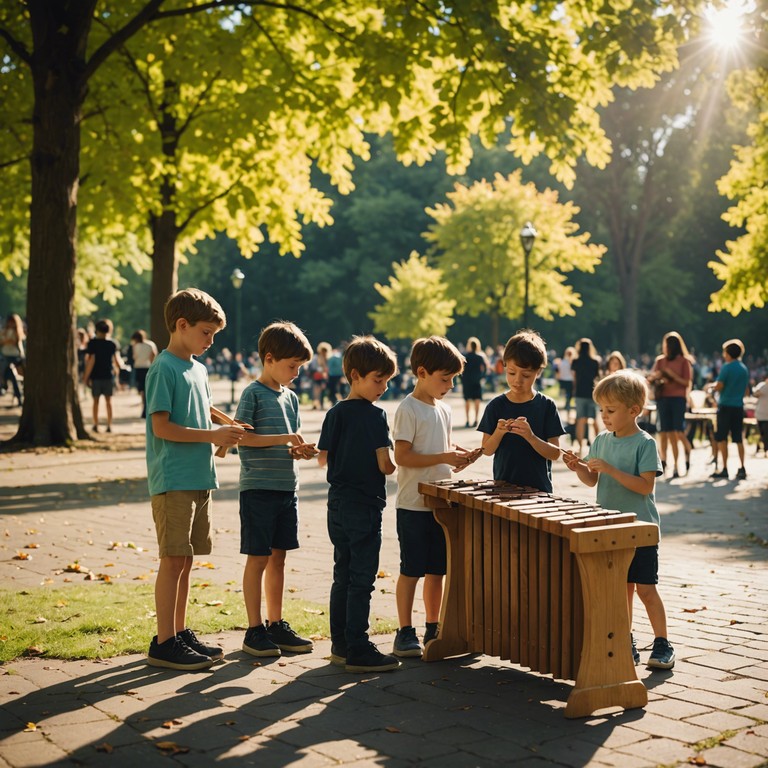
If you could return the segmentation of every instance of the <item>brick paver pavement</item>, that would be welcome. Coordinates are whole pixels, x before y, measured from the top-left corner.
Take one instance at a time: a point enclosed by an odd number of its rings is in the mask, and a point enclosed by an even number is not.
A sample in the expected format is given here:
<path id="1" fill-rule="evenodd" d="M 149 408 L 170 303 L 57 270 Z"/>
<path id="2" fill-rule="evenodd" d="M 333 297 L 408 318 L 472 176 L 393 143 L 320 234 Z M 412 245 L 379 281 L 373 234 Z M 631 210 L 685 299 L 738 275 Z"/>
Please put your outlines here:
<path id="1" fill-rule="evenodd" d="M 661 587 L 678 661 L 672 672 L 637 669 L 650 694 L 646 709 L 609 713 L 573 721 L 562 716 L 570 685 L 486 656 L 468 656 L 430 664 L 407 659 L 399 671 L 377 675 L 350 675 L 328 663 L 329 641 L 319 641 L 313 654 L 256 661 L 240 652 L 241 632 L 214 636 L 226 649 L 225 661 L 204 673 L 175 673 L 148 667 L 141 655 L 77 663 L 25 658 L 0 667 L 0 767 L 163 764 L 168 758 L 187 766 L 408 766 L 618 766 L 630 768 L 695 764 L 736 768 L 768 766 L 768 566 L 768 458 L 754 456 L 749 446 L 746 481 L 709 481 L 708 448 L 695 449 L 690 476 L 656 485 L 662 520 Z M 100 569 L 112 542 L 133 543 L 108 552 L 113 577 L 127 580 L 152 573 L 157 564 L 155 540 L 147 501 L 143 450 L 107 452 L 2 454 L 0 477 L 0 578 L 5 589 L 62 583 L 73 575 L 59 571 L 74 560 Z M 326 604 L 333 563 L 325 529 L 325 473 L 311 464 L 302 464 L 302 549 L 289 556 L 287 583 L 291 596 Z M 219 462 L 221 486 L 215 497 L 216 538 L 205 580 L 219 584 L 241 580 L 237 502 L 238 458 L 230 456 Z M 394 590 L 398 561 L 392 502 L 386 511 L 381 566 L 386 575 L 377 582 L 372 609 L 377 616 L 395 617 Z M 117 395 L 115 435 L 141 434 L 135 393 Z M 555 468 L 555 489 L 558 494 L 590 499 L 593 494 L 561 465 Z M 653 637 L 640 603 L 635 608 L 635 633 L 646 656 Z M 306 438 L 316 438 L 323 413 L 303 410 Z M 458 427 L 454 437 L 468 448 L 479 444 L 479 433 Z M 31 561 L 15 561 L 12 556 L 32 540 L 39 544 Z M 465 476 L 490 477 L 491 460 L 482 458 Z M 451 395 L 455 424 L 464 424 L 462 401 Z M 216 383 L 215 394 L 226 404 L 229 384 Z M 375 637 L 384 650 L 391 648 L 392 636 Z M 8 415 L 0 430 L 8 435 Z"/>

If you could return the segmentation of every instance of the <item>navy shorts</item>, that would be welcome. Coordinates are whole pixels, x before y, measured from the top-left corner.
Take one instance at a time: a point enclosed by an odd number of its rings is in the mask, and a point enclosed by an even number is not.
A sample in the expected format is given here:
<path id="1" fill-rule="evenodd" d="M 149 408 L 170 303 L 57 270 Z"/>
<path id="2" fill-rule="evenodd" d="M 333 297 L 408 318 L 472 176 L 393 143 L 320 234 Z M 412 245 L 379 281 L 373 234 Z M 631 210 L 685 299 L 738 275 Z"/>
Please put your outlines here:
<path id="1" fill-rule="evenodd" d="M 726 441 L 730 433 L 732 442 L 737 443 L 742 443 L 742 435 L 744 415 L 744 410 L 742 406 L 730 406 L 722 405 L 718 407 L 717 416 L 717 424 L 715 434 L 715 440 L 718 442 Z"/>
<path id="2" fill-rule="evenodd" d="M 652 546 L 638 547 L 629 567 L 627 579 L 627 583 L 644 584 L 658 584 L 658 545 Z"/>
<path id="3" fill-rule="evenodd" d="M 431 511 L 417 511 L 397 508 L 397 531 L 400 548 L 400 573 L 405 576 L 418 578 L 427 575 L 446 575 L 446 548 L 444 532 Z"/>
<path id="4" fill-rule="evenodd" d="M 114 378 L 108 379 L 91 379 L 90 383 L 92 395 L 94 398 L 102 396 L 108 397 L 112 397 L 115 385 Z"/>
<path id="5" fill-rule="evenodd" d="M 270 556 L 273 549 L 291 550 L 299 548 L 298 535 L 298 498 L 294 491 L 257 490 L 251 489 L 240 492 L 241 554 L 256 556 Z"/>
<path id="6" fill-rule="evenodd" d="M 686 401 L 684 397 L 661 397 L 656 401 L 657 415 L 657 424 L 659 432 L 683 432 L 685 429 L 685 423 Z"/>
<path id="7" fill-rule="evenodd" d="M 597 411 L 595 402 L 592 398 L 578 397 L 574 398 L 576 417 L 577 420 L 582 418 L 591 419 L 596 418 Z"/>

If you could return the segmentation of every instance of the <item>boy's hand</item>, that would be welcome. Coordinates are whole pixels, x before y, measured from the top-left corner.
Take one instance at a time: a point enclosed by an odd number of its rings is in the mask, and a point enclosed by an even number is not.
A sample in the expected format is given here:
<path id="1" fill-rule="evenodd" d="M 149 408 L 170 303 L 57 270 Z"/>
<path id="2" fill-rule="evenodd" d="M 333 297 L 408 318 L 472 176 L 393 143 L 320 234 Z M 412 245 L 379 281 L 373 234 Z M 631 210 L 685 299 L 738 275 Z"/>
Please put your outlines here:
<path id="1" fill-rule="evenodd" d="M 602 459 L 591 459 L 584 463 L 586 463 L 587 468 L 591 471 L 597 473 L 604 473 L 608 474 L 614 467 Z"/>
<path id="2" fill-rule="evenodd" d="M 463 461 L 460 465 L 454 465 L 452 471 L 454 472 L 458 472 L 463 470 L 476 461 L 483 453 L 482 447 L 480 447 L 469 451 L 459 448 L 458 450 L 462 453 Z"/>
<path id="3" fill-rule="evenodd" d="M 517 418 L 507 420 L 507 429 L 510 433 L 519 435 L 528 441 L 533 435 L 531 427 L 526 417 L 521 416 Z"/>
<path id="4" fill-rule="evenodd" d="M 212 430 L 212 442 L 216 445 L 222 447 L 232 447 L 238 445 L 245 434 L 245 430 L 242 427 L 234 425 L 224 425 Z"/>
<path id="5" fill-rule="evenodd" d="M 509 424 L 515 420 L 513 419 L 508 420 L 506 419 L 498 419 L 496 427 L 496 431 L 505 432 L 505 433 L 510 431 Z"/>
<path id="6" fill-rule="evenodd" d="M 563 449 L 562 454 L 563 461 L 570 470 L 575 471 L 580 467 L 587 469 L 588 465 L 577 456 L 573 451 Z"/>
<path id="7" fill-rule="evenodd" d="M 289 445 L 289 453 L 294 460 L 298 460 L 303 459 L 308 460 L 314 458 L 320 453 L 317 449 L 315 444 L 311 443 L 302 443 L 298 445 Z"/>

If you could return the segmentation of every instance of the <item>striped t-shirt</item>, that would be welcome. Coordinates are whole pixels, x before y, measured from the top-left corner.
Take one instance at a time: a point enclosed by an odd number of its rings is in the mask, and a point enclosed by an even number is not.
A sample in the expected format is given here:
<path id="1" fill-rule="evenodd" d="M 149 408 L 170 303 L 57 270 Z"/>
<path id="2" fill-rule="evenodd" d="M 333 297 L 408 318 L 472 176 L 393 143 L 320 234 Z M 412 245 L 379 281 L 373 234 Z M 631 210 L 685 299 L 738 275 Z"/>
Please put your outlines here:
<path id="1" fill-rule="evenodd" d="M 256 380 L 243 391 L 236 413 L 236 419 L 251 425 L 257 434 L 268 435 L 296 433 L 300 427 L 299 402 L 295 392 L 284 387 L 278 392 Z M 296 491 L 298 487 L 298 474 L 297 463 L 290 455 L 287 444 L 260 448 L 239 445 L 238 450 L 241 463 L 240 480 L 240 490 L 263 490 Z"/>

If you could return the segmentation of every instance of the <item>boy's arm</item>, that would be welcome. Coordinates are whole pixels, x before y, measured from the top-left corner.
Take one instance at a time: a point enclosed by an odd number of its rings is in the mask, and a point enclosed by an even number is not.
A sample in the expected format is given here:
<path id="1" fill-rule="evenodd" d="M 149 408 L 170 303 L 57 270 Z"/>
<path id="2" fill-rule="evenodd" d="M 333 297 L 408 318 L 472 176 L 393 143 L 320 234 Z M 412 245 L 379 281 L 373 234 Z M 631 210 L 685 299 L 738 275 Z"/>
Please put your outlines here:
<path id="1" fill-rule="evenodd" d="M 627 489 L 633 492 L 644 496 L 653 492 L 655 486 L 656 472 L 644 472 L 639 475 L 636 475 L 624 472 L 609 464 L 602 459 L 590 459 L 586 464 L 592 472 L 605 474 L 611 477 Z"/>
<path id="2" fill-rule="evenodd" d="M 222 426 L 212 429 L 203 429 L 187 427 L 171 422 L 169 411 L 159 411 L 151 414 L 152 430 L 156 437 L 174 442 L 191 443 L 212 443 L 218 446 L 232 447 L 238 444 L 242 441 L 245 431 L 242 427 L 235 425 Z"/>
<path id="3" fill-rule="evenodd" d="M 493 455 L 498 448 L 505 434 L 510 431 L 507 427 L 507 420 L 503 419 L 499 419 L 493 434 L 483 433 L 482 442 L 482 450 L 485 455 Z"/>
<path id="4" fill-rule="evenodd" d="M 397 468 L 395 464 L 392 461 L 389 447 L 387 445 L 376 450 L 377 463 L 380 470 L 384 475 L 390 475 L 394 473 Z"/>
<path id="5" fill-rule="evenodd" d="M 400 440 L 395 440 L 395 461 L 397 465 L 405 467 L 416 468 L 425 468 L 442 464 L 447 464 L 454 467 L 463 467 L 467 461 L 467 451 L 462 450 L 452 451 L 436 454 L 421 454 L 413 451 L 411 442 Z"/>
<path id="6" fill-rule="evenodd" d="M 576 472 L 577 476 L 581 482 L 590 487 L 594 487 L 598 480 L 600 474 L 591 471 L 586 462 L 582 460 L 571 451 L 563 451 L 562 454 L 564 462 L 569 469 Z"/>
<path id="7" fill-rule="evenodd" d="M 321 467 L 326 467 L 328 460 L 328 450 L 320 450 L 317 455 L 318 465 Z"/>
<path id="8" fill-rule="evenodd" d="M 83 376 L 83 380 L 85 384 L 88 384 L 95 362 L 95 355 L 91 353 L 87 353 L 85 360 L 85 366 Z"/>
<path id="9" fill-rule="evenodd" d="M 124 362 L 118 348 L 116 349 L 112 358 L 113 368 L 116 376 L 120 376 L 119 375 L 124 366 Z"/>

